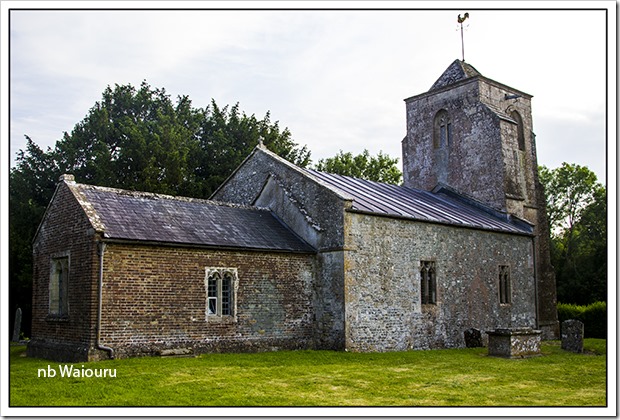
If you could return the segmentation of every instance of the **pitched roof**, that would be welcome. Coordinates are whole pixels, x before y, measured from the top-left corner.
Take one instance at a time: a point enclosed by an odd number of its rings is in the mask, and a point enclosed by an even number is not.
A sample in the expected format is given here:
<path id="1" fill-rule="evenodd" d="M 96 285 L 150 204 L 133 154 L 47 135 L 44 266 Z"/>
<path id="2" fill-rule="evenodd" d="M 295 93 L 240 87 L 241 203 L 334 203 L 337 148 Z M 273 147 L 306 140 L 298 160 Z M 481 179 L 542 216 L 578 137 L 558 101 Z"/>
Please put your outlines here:
<path id="1" fill-rule="evenodd" d="M 474 200 L 460 195 L 445 187 L 439 188 L 433 192 L 406 187 L 370 181 L 312 170 L 305 170 L 313 176 L 321 180 L 322 184 L 335 189 L 341 193 L 351 197 L 353 201 L 351 211 L 451 225 L 471 228 L 529 235 L 533 232 L 532 226 L 526 222 L 490 208 Z"/>
<path id="2" fill-rule="evenodd" d="M 313 248 L 291 231 L 268 210 L 251 207 L 237 206 L 206 200 L 178 197 L 93 186 L 68 182 L 69 186 L 91 220 L 94 227 L 103 231 L 104 238 L 122 240 L 191 245 L 224 248 L 235 248 L 297 252 L 314 252 Z"/>
<path id="3" fill-rule="evenodd" d="M 459 60 L 457 59 L 450 65 L 433 85 L 429 91 L 441 88 L 465 79 L 481 75 L 474 67 L 464 61 Z"/>

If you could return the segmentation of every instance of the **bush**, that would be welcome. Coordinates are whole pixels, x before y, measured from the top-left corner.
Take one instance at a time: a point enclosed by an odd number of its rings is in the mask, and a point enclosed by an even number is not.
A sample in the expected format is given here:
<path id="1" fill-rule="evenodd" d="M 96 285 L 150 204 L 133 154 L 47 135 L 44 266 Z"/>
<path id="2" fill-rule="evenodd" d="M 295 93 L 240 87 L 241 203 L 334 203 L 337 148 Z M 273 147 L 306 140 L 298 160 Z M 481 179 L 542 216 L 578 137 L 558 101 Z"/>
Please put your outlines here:
<path id="1" fill-rule="evenodd" d="M 557 307 L 559 323 L 569 319 L 577 319 L 584 323 L 584 336 L 588 338 L 607 338 L 607 310 L 605 302 L 596 302 L 588 305 L 579 305 L 558 303 Z"/>

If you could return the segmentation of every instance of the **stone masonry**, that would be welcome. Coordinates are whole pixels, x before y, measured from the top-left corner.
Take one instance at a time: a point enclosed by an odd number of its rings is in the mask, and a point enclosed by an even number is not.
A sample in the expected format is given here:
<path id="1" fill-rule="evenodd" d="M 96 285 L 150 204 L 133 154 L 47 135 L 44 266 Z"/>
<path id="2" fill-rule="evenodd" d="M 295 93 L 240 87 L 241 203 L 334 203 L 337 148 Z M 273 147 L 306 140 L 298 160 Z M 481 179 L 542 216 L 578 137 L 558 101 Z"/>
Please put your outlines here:
<path id="1" fill-rule="evenodd" d="M 529 221 L 535 226 L 535 240 L 538 301 L 538 323 L 546 338 L 559 338 L 559 332 L 556 307 L 555 276 L 550 261 L 548 224 L 546 218 L 546 202 L 538 177 L 535 137 L 533 130 L 531 106 L 531 95 L 485 77 L 465 61 L 455 60 L 428 91 L 406 99 L 407 134 L 402 143 L 404 185 L 429 190 L 440 184 L 448 185 L 460 193 L 474 198 L 490 206 Z"/>

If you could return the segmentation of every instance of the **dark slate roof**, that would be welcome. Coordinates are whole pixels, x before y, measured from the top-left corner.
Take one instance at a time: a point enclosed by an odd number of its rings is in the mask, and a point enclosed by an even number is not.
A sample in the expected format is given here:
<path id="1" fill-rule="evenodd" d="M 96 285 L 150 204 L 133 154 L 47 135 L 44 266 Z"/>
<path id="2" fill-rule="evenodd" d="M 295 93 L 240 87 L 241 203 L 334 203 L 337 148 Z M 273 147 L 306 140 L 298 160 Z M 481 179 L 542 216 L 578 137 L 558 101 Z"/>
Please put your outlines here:
<path id="1" fill-rule="evenodd" d="M 353 201 L 351 210 L 361 212 L 387 216 L 487 230 L 521 234 L 533 234 L 532 226 L 525 222 L 494 210 L 466 197 L 461 196 L 446 188 L 440 188 L 436 192 L 432 192 L 406 187 L 370 181 L 312 170 L 306 170 L 312 175 L 317 178 L 325 185 L 338 191 L 344 195 L 350 197 Z"/>
<path id="2" fill-rule="evenodd" d="M 450 65 L 433 85 L 430 89 L 431 91 L 457 82 L 471 77 L 480 76 L 482 75 L 471 65 L 463 61 L 457 59 Z"/>
<path id="3" fill-rule="evenodd" d="M 207 246 L 212 247 L 286 251 L 291 252 L 314 252 L 313 248 L 297 236 L 282 223 L 268 210 L 251 207 L 234 206 L 211 201 L 176 197 L 75 184 L 73 188 L 81 195 L 81 203 L 97 227 L 103 228 L 105 238 L 136 241 Z"/>

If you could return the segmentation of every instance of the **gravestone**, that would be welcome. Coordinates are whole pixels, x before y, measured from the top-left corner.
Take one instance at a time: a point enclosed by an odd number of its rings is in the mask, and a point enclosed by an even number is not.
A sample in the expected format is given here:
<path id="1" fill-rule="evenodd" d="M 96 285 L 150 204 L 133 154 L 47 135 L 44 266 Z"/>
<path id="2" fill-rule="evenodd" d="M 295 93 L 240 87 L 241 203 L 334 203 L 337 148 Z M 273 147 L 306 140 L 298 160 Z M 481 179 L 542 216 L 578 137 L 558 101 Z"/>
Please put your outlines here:
<path id="1" fill-rule="evenodd" d="M 561 323 L 561 348 L 565 350 L 577 353 L 583 353 L 584 324 L 580 320 L 569 319 Z"/>
<path id="2" fill-rule="evenodd" d="M 14 342 L 19 342 L 21 329 L 22 312 L 21 308 L 18 307 L 16 311 L 15 316 L 14 326 L 12 340 Z"/>
<path id="3" fill-rule="evenodd" d="M 471 328 L 464 331 L 465 344 L 467 348 L 484 347 L 482 339 L 482 334 L 480 330 L 473 328 Z"/>

